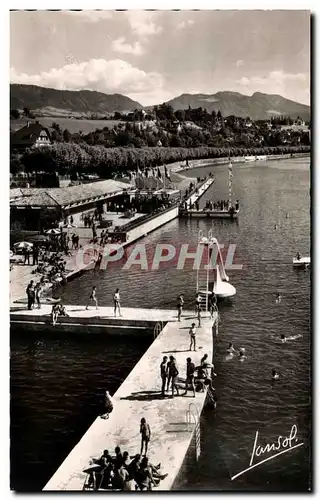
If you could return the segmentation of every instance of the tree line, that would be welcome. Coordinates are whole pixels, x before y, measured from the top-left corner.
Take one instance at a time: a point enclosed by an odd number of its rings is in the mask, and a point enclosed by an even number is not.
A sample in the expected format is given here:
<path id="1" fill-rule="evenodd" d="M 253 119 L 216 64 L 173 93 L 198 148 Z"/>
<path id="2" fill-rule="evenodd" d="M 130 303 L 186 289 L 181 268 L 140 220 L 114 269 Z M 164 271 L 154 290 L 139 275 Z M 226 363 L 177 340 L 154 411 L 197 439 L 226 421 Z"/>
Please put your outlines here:
<path id="1" fill-rule="evenodd" d="M 29 149 L 21 156 L 11 163 L 11 173 L 15 174 L 22 165 L 25 171 L 30 173 L 35 172 L 56 172 L 60 175 L 68 175 L 75 176 L 83 174 L 94 174 L 102 178 L 113 178 L 119 175 L 126 175 L 131 172 L 142 171 L 162 165 L 177 162 L 184 162 L 188 160 L 221 158 L 230 156 L 235 157 L 239 156 L 302 153 L 311 150 L 308 146 L 283 146 L 263 148 L 237 148 L 221 147 L 217 148 L 201 146 L 194 148 L 153 147 L 139 148 L 124 148 L 120 147 L 108 148 L 101 146 L 90 146 L 86 144 L 56 143 L 51 146 L 45 146 L 35 149 Z"/>

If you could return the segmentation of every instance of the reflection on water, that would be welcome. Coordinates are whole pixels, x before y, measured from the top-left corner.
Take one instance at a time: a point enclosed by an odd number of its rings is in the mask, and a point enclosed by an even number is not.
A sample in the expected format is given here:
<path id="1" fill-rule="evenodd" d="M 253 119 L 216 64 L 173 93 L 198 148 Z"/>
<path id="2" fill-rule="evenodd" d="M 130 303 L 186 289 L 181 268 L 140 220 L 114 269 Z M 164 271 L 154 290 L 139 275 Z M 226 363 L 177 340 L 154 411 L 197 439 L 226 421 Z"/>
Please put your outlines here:
<path id="1" fill-rule="evenodd" d="M 218 407 L 215 414 L 208 410 L 202 416 L 202 453 L 199 463 L 190 470 L 180 487 L 190 489 L 294 491 L 306 490 L 309 476 L 310 362 L 310 273 L 292 269 L 292 258 L 298 250 L 304 255 L 310 255 L 310 240 L 309 159 L 294 159 L 256 164 L 234 165 L 234 198 L 240 199 L 239 221 L 177 219 L 142 240 L 152 246 L 157 242 L 196 245 L 199 229 L 212 229 L 220 244 L 236 244 L 235 260 L 243 265 L 242 269 L 227 272 L 238 293 L 230 303 L 221 306 L 221 322 L 215 348 L 215 363 L 218 376 L 215 380 L 218 397 Z M 101 393 L 107 383 L 114 391 L 146 348 L 147 344 L 97 337 L 93 340 L 78 337 L 55 340 L 44 337 L 37 343 L 21 336 L 13 338 L 11 347 L 12 365 L 12 484 L 17 488 L 42 487 L 96 415 Z M 143 271 L 137 265 L 128 271 L 116 267 L 86 273 L 60 290 L 64 303 L 84 304 L 94 284 L 101 305 L 111 305 L 114 289 L 120 287 L 123 306 L 174 308 L 179 293 L 184 293 L 187 308 L 194 305 L 196 275 L 191 260 L 183 270 L 167 266 L 156 271 Z M 298 426 L 299 437 L 306 445 L 276 458 L 233 481 L 229 478 L 248 466 L 256 430 L 266 442 L 271 442 L 279 435 L 286 435 L 294 423 Z M 228 199 L 226 166 L 197 168 L 197 177 L 214 171 L 216 181 L 203 198 L 201 205 L 207 200 Z M 247 358 L 242 364 L 236 357 L 226 362 L 226 347 L 232 341 L 236 348 L 245 347 Z M 299 339 L 283 344 L 275 340 L 281 333 L 288 335 L 302 334 Z M 270 382 L 273 367 L 281 373 L 281 378 L 275 385 Z M 276 304 L 275 299 L 278 292 L 282 294 L 282 304 Z M 191 170 L 187 175 L 195 176 Z"/>

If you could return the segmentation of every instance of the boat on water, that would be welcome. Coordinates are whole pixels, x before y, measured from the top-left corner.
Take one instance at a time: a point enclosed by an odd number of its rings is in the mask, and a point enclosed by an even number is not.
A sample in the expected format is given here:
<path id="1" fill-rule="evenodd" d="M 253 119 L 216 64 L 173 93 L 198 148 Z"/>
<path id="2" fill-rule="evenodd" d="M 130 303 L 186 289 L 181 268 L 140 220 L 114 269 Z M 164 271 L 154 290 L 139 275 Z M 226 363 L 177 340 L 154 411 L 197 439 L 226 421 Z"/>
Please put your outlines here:
<path id="1" fill-rule="evenodd" d="M 299 267 L 303 268 L 308 267 L 311 265 L 311 258 L 309 257 L 297 257 L 293 258 L 293 267 L 299 268 Z"/>

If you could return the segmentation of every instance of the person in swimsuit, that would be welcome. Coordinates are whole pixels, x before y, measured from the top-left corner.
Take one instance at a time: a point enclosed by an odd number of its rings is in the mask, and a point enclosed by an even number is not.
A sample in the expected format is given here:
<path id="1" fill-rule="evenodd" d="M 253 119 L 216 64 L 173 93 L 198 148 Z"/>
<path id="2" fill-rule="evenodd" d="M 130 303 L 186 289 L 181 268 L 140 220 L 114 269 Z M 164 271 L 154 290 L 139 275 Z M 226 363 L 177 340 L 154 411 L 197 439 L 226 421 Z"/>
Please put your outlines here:
<path id="1" fill-rule="evenodd" d="M 91 301 L 93 301 L 95 303 L 97 311 L 98 309 L 98 303 L 96 295 L 96 286 L 93 286 L 92 291 L 89 298 L 89 301 L 86 307 L 86 310 L 88 310 L 90 300 Z"/>
<path id="2" fill-rule="evenodd" d="M 151 431 L 150 427 L 145 418 L 142 418 L 140 424 L 141 444 L 141 448 L 140 455 L 143 455 L 143 451 L 145 448 L 145 456 L 147 455 L 148 447 L 149 442 L 151 437 Z"/>
<path id="3" fill-rule="evenodd" d="M 114 294 L 113 301 L 114 299 L 114 314 L 116 318 L 117 309 L 118 310 L 120 318 L 122 315 L 121 316 L 120 299 L 120 293 L 119 288 L 117 288 Z"/>
<path id="4" fill-rule="evenodd" d="M 183 295 L 180 295 L 178 299 L 177 310 L 178 308 L 178 320 L 180 323 L 181 319 L 182 311 L 184 303 L 184 300 Z"/>
<path id="5" fill-rule="evenodd" d="M 192 323 L 192 324 L 189 331 L 190 339 L 190 345 L 189 349 L 191 352 L 193 346 L 195 352 L 196 350 L 196 327 L 195 323 Z"/>
<path id="6" fill-rule="evenodd" d="M 235 352 L 236 351 L 233 345 L 233 343 L 229 343 L 229 345 L 227 350 L 228 354 L 229 352 L 230 354 Z"/>
<path id="7" fill-rule="evenodd" d="M 186 376 L 185 391 L 182 395 L 186 395 L 188 390 L 188 386 L 190 385 L 193 391 L 193 397 L 195 397 L 195 387 L 194 380 L 195 366 L 190 357 L 188 357 L 187 360 Z"/>
<path id="8" fill-rule="evenodd" d="M 272 379 L 275 380 L 280 378 L 280 376 L 278 372 L 274 369 L 272 371 Z"/>

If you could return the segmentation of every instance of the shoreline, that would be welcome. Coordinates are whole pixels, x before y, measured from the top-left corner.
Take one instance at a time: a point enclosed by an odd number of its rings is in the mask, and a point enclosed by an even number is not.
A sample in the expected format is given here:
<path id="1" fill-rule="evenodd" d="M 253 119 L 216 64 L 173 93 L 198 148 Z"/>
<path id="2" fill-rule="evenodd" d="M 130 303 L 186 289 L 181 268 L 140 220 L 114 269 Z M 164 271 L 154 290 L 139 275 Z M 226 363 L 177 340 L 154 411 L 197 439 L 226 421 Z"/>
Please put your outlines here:
<path id="1" fill-rule="evenodd" d="M 200 159 L 194 160 L 190 160 L 189 166 L 183 165 L 179 162 L 170 163 L 166 165 L 171 172 L 176 173 L 182 176 L 181 172 L 191 170 L 196 168 L 208 166 L 212 165 L 213 166 L 229 163 L 230 160 L 229 157 L 220 157 L 222 158 Z M 302 153 L 271 154 L 267 155 L 254 155 L 231 157 L 232 163 L 250 163 L 255 164 L 261 161 L 280 160 L 284 159 L 310 157 L 310 153 L 300 152 Z M 246 162 L 245 158 L 249 158 Z"/>

